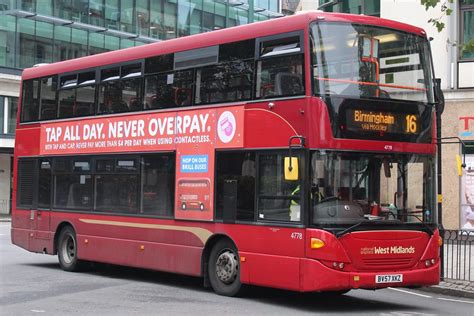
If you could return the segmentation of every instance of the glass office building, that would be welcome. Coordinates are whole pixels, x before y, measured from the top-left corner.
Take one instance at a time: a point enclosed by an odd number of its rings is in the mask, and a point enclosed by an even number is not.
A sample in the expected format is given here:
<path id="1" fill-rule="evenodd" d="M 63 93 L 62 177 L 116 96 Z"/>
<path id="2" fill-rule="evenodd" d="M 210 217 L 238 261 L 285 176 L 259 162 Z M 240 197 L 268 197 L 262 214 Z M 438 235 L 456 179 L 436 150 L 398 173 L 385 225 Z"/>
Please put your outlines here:
<path id="1" fill-rule="evenodd" d="M 282 16 L 280 6 L 281 0 L 85 0 L 0 0 L 0 215 L 9 213 L 11 206 L 11 178 L 17 103 L 19 92 L 21 70 L 37 64 L 55 62 L 148 43 L 260 21 Z"/>
<path id="2" fill-rule="evenodd" d="M 48 63 L 124 48 L 141 45 L 159 40 L 163 40 L 265 20 L 279 16 L 279 0 L 222 0 L 218 1 L 200 0 L 28 0 L 0 0 L 0 67 L 23 68 L 40 63 Z"/>
<path id="3" fill-rule="evenodd" d="M 341 0 L 337 1 L 329 0 L 319 0 L 319 8 L 326 12 L 334 12 L 356 14 L 361 14 L 373 16 L 380 17 L 380 0 Z"/>

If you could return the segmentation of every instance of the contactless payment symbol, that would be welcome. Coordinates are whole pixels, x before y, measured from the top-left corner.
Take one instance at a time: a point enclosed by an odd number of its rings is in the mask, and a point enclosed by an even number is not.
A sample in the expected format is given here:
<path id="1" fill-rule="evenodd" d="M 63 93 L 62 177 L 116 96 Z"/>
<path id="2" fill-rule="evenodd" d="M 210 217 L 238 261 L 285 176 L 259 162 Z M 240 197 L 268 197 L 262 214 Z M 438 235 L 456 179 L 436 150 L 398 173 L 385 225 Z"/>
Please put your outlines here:
<path id="1" fill-rule="evenodd" d="M 217 129 L 219 139 L 224 143 L 229 143 L 233 138 L 235 134 L 236 128 L 236 120 L 232 112 L 228 111 L 224 111 L 220 116 L 218 120 Z"/>

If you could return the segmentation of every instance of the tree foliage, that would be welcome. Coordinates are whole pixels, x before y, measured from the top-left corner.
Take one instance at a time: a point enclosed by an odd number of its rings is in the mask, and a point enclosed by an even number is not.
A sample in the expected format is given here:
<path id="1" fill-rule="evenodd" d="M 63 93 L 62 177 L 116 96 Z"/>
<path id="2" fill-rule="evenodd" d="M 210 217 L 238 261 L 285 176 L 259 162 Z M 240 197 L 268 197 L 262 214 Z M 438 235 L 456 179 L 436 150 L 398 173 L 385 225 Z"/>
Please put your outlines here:
<path id="1" fill-rule="evenodd" d="M 427 21 L 430 23 L 440 32 L 445 28 L 445 24 L 442 20 L 444 16 L 449 16 L 452 14 L 453 10 L 448 7 L 448 3 L 453 3 L 453 0 L 420 0 L 422 5 L 425 7 L 425 10 L 429 10 L 430 8 L 434 8 L 441 3 L 440 16 L 431 18 Z M 457 45 L 459 47 L 461 54 L 469 52 L 474 52 L 474 39 L 470 39 L 468 42 L 462 43 L 458 43 L 454 42 L 453 45 Z"/>
<path id="2" fill-rule="evenodd" d="M 437 28 L 438 32 L 440 32 L 445 28 L 445 24 L 442 20 L 443 16 L 448 16 L 452 14 L 453 10 L 448 7 L 448 2 L 452 4 L 453 0 L 446 0 L 442 2 L 441 7 L 441 15 L 435 18 L 431 18 L 427 21 Z M 425 6 L 425 10 L 427 10 L 431 8 L 435 8 L 441 1 L 442 0 L 420 0 L 421 4 Z"/>

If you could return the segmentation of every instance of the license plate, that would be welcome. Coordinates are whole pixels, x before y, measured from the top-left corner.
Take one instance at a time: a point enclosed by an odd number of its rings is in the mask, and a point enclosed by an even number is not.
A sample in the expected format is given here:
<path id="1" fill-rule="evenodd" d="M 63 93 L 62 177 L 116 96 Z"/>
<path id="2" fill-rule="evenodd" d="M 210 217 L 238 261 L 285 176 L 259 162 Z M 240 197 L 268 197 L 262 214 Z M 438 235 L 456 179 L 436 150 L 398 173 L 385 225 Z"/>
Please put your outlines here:
<path id="1" fill-rule="evenodd" d="M 403 282 L 403 275 L 401 274 L 394 274 L 392 275 L 376 275 L 375 278 L 375 282 L 378 283 L 398 283 Z"/>

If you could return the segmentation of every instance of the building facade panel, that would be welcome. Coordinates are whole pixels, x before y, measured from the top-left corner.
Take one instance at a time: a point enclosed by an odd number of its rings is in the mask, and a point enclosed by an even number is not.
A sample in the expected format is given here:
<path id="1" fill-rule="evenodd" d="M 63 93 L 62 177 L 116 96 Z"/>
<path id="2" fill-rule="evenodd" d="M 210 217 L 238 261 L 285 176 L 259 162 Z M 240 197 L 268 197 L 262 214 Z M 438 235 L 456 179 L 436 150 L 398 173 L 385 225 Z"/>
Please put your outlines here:
<path id="1" fill-rule="evenodd" d="M 456 155 L 463 155 L 464 150 L 462 145 L 458 143 L 446 144 L 442 145 L 442 150 L 443 156 L 442 161 L 443 171 L 442 169 L 443 205 L 443 223 L 446 229 L 457 229 L 462 227 L 461 223 L 464 215 L 465 209 L 462 204 L 465 199 L 462 195 L 463 188 L 465 188 L 465 178 L 471 171 L 467 168 L 463 168 L 461 177 L 458 173 Z M 442 133 L 443 137 L 458 137 L 468 145 L 474 145 L 474 93 L 465 93 L 464 97 L 452 101 L 447 103 L 442 118 Z"/>

